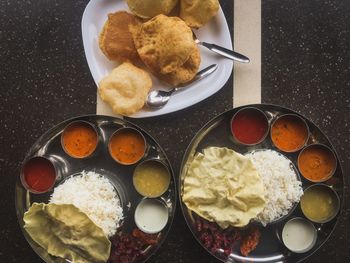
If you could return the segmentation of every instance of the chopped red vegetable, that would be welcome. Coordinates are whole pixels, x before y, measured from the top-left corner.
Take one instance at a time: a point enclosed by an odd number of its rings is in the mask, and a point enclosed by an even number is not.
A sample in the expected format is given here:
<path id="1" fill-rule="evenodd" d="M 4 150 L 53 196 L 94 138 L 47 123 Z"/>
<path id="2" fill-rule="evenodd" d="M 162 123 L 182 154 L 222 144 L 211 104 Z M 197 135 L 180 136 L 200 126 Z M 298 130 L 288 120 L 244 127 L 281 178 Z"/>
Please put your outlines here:
<path id="1" fill-rule="evenodd" d="M 214 254 L 218 255 L 220 254 L 228 257 L 232 251 L 234 246 L 240 238 L 240 233 L 237 229 L 233 228 L 222 229 L 215 223 L 209 222 L 199 217 L 197 217 L 195 222 L 197 231 L 199 235 L 199 239 L 206 248 Z"/>
<path id="2" fill-rule="evenodd" d="M 120 235 L 116 235 L 111 241 L 112 243 L 112 249 L 111 254 L 109 260 L 110 263 L 129 263 L 133 262 L 136 258 L 140 257 L 144 248 L 144 243 L 140 240 L 139 239 L 134 237 L 130 234 L 124 234 Z"/>
<path id="3" fill-rule="evenodd" d="M 144 253 L 144 251 L 148 246 L 156 244 L 158 241 L 158 234 L 147 234 L 136 228 L 133 230 L 132 234 L 123 234 L 114 236 L 111 240 L 112 244 L 112 248 L 110 257 L 108 263 L 131 263 L 137 261 L 146 256 Z"/>
<path id="4" fill-rule="evenodd" d="M 142 232 L 139 228 L 138 230 L 137 228 L 133 230 L 132 235 L 137 238 L 138 238 L 146 244 L 151 245 L 156 244 L 158 241 L 158 234 L 149 234 Z"/>
<path id="5" fill-rule="evenodd" d="M 240 248 L 241 254 L 244 256 L 248 256 L 248 254 L 256 248 L 260 240 L 260 238 L 261 234 L 259 229 L 257 227 L 253 226 L 254 227 L 250 227 L 247 231 L 247 235 L 243 238 Z"/>

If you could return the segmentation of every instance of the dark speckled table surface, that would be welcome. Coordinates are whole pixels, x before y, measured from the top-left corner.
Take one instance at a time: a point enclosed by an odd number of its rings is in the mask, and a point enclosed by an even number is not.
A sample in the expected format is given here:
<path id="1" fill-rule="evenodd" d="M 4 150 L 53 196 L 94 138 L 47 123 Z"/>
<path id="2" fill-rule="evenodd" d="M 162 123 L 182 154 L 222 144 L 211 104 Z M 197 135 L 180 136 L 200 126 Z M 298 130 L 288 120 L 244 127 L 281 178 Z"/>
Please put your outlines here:
<path id="1" fill-rule="evenodd" d="M 17 221 L 14 203 L 14 187 L 24 155 L 37 138 L 48 129 L 67 118 L 79 115 L 96 113 L 96 87 L 91 76 L 85 59 L 81 36 L 80 22 L 87 0 L 64 1 L 54 0 L 0 0 L 0 140 L 0 262 L 42 262 L 24 239 Z M 344 173 L 346 183 L 343 210 L 338 224 L 332 236 L 320 250 L 306 261 L 309 262 L 350 262 L 350 191 L 349 187 L 350 163 L 350 1 L 346 0 L 309 1 L 297 0 L 263 0 L 262 5 L 262 102 L 277 104 L 290 108 L 302 114 L 319 126 L 330 139 L 339 156 Z M 192 137 L 207 121 L 225 110 L 232 108 L 232 77 L 218 93 L 198 104 L 178 112 L 155 118 L 133 120 L 159 141 L 170 159 L 176 174 L 178 174 L 182 156 Z M 162 248 L 151 258 L 149 262 L 218 262 L 195 242 L 178 208 L 172 229 Z M 233 25 L 233 1 L 223 0 L 221 3 L 229 25 Z"/>

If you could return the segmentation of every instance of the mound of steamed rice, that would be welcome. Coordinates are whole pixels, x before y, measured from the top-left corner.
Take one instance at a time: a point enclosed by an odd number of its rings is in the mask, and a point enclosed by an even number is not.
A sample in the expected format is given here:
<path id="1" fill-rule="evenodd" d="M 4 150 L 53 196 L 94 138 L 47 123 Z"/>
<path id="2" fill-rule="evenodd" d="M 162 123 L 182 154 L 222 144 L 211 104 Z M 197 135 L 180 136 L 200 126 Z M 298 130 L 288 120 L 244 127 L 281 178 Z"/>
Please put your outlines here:
<path id="1" fill-rule="evenodd" d="M 87 172 L 83 171 L 80 175 L 73 176 L 66 180 L 60 185 L 56 187 L 50 199 L 50 203 L 61 204 L 72 204 L 78 208 L 88 216 L 95 224 L 101 228 L 107 237 L 110 237 L 114 235 L 119 225 L 119 223 L 123 216 L 123 212 L 120 201 L 114 188 L 107 178 L 95 172 L 91 171 Z"/>
<path id="2" fill-rule="evenodd" d="M 277 152 L 272 150 L 260 150 L 245 155 L 250 158 L 262 179 L 265 187 L 265 197 L 267 202 L 263 210 L 254 220 L 261 222 L 264 226 L 274 221 L 287 214 L 296 202 L 299 202 L 303 192 L 300 180 L 298 180 L 291 161 Z"/>

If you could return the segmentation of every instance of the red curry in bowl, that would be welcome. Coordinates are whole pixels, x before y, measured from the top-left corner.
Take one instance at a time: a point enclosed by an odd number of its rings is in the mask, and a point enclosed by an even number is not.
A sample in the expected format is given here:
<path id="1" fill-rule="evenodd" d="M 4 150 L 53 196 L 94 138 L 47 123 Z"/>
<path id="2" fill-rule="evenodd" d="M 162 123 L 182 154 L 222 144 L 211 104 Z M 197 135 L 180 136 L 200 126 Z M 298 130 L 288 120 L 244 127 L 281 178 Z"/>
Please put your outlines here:
<path id="1" fill-rule="evenodd" d="M 268 133 L 269 127 L 268 121 L 266 116 L 264 112 L 256 108 L 252 107 L 245 107 L 238 111 L 233 117 L 231 121 L 231 132 L 235 141 L 241 144 L 248 145 L 254 145 L 259 143 L 263 141 L 266 137 Z"/>

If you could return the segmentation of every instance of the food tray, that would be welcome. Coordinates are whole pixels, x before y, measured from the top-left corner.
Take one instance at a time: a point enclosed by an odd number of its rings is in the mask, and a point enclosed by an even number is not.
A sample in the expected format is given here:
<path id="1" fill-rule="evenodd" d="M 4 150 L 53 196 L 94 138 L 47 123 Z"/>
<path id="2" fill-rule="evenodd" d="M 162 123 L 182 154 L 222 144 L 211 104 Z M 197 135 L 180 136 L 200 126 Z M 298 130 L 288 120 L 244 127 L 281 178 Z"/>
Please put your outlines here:
<path id="1" fill-rule="evenodd" d="M 88 115 L 67 120 L 50 129 L 35 142 L 26 155 L 25 160 L 38 155 L 45 157 L 53 163 L 57 170 L 58 176 L 55 186 L 59 185 L 63 180 L 70 176 L 83 171 L 94 171 L 106 176 L 115 188 L 119 197 L 123 211 L 124 218 L 121 226 L 116 232 L 131 233 L 136 227 L 134 220 L 134 214 L 136 206 L 143 198 L 135 189 L 133 185 L 133 172 L 138 163 L 146 160 L 155 158 L 163 163 L 168 168 L 170 175 L 170 185 L 166 192 L 159 197 L 167 206 L 169 217 L 166 225 L 160 233 L 157 244 L 147 247 L 145 254 L 142 258 L 138 258 L 135 262 L 142 262 L 147 260 L 161 245 L 164 241 L 169 231 L 174 216 L 176 201 L 176 193 L 174 175 L 169 162 L 164 152 L 157 142 L 147 133 L 135 125 L 122 119 L 105 116 L 93 115 Z M 130 127 L 135 129 L 143 135 L 148 145 L 148 149 L 145 156 L 137 163 L 132 165 L 122 165 L 116 162 L 110 155 L 107 147 L 110 136 L 118 129 L 124 127 Z M 91 156 L 81 159 L 76 159 L 69 156 L 63 149 L 61 145 L 61 135 L 65 127 L 73 121 L 87 121 L 95 126 L 99 135 L 99 142 L 95 151 Z M 69 262 L 65 260 L 51 256 L 44 249 L 34 242 L 24 229 L 23 215 L 29 208 L 33 202 L 41 202 L 48 203 L 52 190 L 43 194 L 33 194 L 26 190 L 21 183 L 20 176 L 18 176 L 15 189 L 16 198 L 15 202 L 17 215 L 20 227 L 25 237 L 35 252 L 46 262 Z"/>
<path id="2" fill-rule="evenodd" d="M 297 158 L 300 151 L 292 153 L 281 152 L 273 144 L 269 135 L 259 144 L 251 146 L 242 145 L 237 143 L 233 138 L 231 131 L 231 120 L 235 113 L 246 106 L 243 106 L 224 112 L 207 123 L 195 136 L 188 147 L 184 156 L 180 170 L 179 185 L 179 192 L 181 208 L 189 228 L 199 243 L 205 248 L 204 243 L 200 240 L 198 231 L 195 224 L 195 215 L 186 206 L 182 201 L 183 187 L 184 178 L 188 168 L 186 164 L 191 161 L 195 154 L 210 146 L 225 147 L 232 149 L 243 154 L 256 150 L 263 149 L 270 149 L 281 153 L 292 161 L 295 167 L 297 167 Z M 242 256 L 239 249 L 239 245 L 235 245 L 228 257 L 218 253 L 213 253 L 206 249 L 211 254 L 223 262 L 298 262 L 305 259 L 314 253 L 325 243 L 332 233 L 337 223 L 340 213 L 330 222 L 321 224 L 313 223 L 317 231 L 317 238 L 316 243 L 311 250 L 305 253 L 295 253 L 290 251 L 284 246 L 281 236 L 282 229 L 285 223 L 290 219 L 296 217 L 307 218 L 302 214 L 299 202 L 291 214 L 274 224 L 269 224 L 265 227 L 258 225 L 261 232 L 261 237 L 258 246 L 246 257 Z M 262 110 L 266 115 L 270 126 L 273 121 L 279 116 L 283 114 L 294 114 L 299 116 L 307 123 L 310 133 L 306 146 L 315 143 L 325 144 L 335 153 L 334 149 L 329 140 L 321 130 L 314 124 L 310 120 L 291 110 L 280 106 L 264 104 L 258 104 L 254 105 L 246 105 Z M 342 170 L 337 155 L 335 154 L 337 165 L 333 176 L 328 180 L 322 183 L 330 186 L 338 194 L 340 201 L 340 211 L 342 206 L 343 200 L 344 182 Z M 300 176 L 303 190 L 304 190 L 313 183 Z"/>

